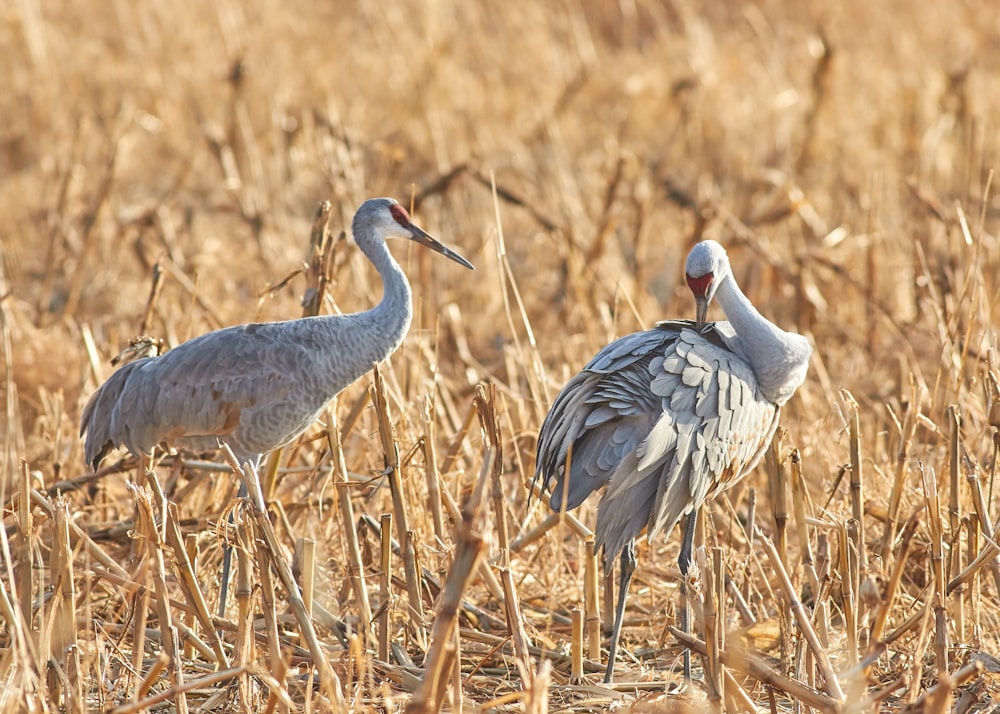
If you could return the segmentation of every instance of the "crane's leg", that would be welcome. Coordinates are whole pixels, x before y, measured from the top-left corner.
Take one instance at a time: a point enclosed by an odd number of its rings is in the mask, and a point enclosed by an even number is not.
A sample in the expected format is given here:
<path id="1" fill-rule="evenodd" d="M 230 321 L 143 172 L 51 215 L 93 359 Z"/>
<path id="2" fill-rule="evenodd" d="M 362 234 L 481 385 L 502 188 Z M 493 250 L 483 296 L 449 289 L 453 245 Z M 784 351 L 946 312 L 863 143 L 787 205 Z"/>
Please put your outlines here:
<path id="1" fill-rule="evenodd" d="M 233 548 L 228 542 L 224 546 L 218 610 L 218 618 L 224 619 L 228 595 L 229 583 Z M 244 498 L 248 496 L 248 492 L 244 483 L 241 482 L 236 498 Z M 235 524 L 233 512 L 231 511 L 229 515 L 228 522 L 231 527 Z"/>
<path id="2" fill-rule="evenodd" d="M 685 521 L 680 554 L 678 559 L 678 563 L 681 574 L 681 581 L 680 588 L 682 603 L 680 614 L 680 628 L 686 634 L 690 634 L 691 629 L 690 616 L 687 593 L 687 582 L 690 565 L 692 561 L 692 554 L 698 511 L 692 508 Z M 691 654 L 689 649 L 685 648 L 682 655 L 683 659 L 683 676 L 685 682 L 691 682 Z"/>
<path id="3" fill-rule="evenodd" d="M 622 551 L 620 561 L 620 580 L 614 624 L 609 649 L 608 662 L 604 680 L 605 683 L 612 683 L 613 673 L 623 620 L 626 596 L 636 565 L 634 541 L 630 540 Z"/>

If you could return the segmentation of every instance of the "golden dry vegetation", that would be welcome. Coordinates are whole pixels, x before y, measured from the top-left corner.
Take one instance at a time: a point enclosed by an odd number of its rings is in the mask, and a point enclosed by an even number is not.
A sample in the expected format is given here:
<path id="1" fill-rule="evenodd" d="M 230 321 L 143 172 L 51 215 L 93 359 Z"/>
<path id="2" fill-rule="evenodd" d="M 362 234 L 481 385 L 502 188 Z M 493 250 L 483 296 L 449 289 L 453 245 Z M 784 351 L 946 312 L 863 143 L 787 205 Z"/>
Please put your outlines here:
<path id="1" fill-rule="evenodd" d="M 991 2 L 657 2 L 460 3 L 84 2 L 23 0 L 3 6 L 0 27 L 0 336 L 4 598 L 0 656 L 2 711 L 267 711 L 524 710 L 666 709 L 685 702 L 740 709 L 987 710 L 1000 684 L 1000 579 L 991 525 L 1000 513 L 994 490 L 1000 420 L 997 353 L 1000 205 L 993 176 L 1000 154 L 1000 18 Z M 675 533 L 640 545 L 616 686 L 600 684 L 604 654 L 591 651 L 595 620 L 584 604 L 590 558 L 580 530 L 567 520 L 534 537 L 548 509 L 527 499 L 538 427 L 558 389 L 607 341 L 667 317 L 694 317 L 682 257 L 700 236 L 724 242 L 742 287 L 767 316 L 810 337 L 816 347 L 807 381 L 783 413 L 784 438 L 767 464 L 707 509 L 696 636 L 723 635 L 724 665 L 695 657 L 695 684 L 680 693 Z M 377 194 L 414 203 L 416 221 L 476 263 L 475 274 L 417 248 L 394 248 L 414 286 L 417 316 L 404 346 L 381 367 L 385 409 L 373 407 L 371 375 L 342 393 L 331 417 L 283 452 L 276 477 L 265 477 L 269 520 L 240 504 L 236 527 L 226 525 L 237 484 L 216 455 L 167 455 L 155 467 L 165 502 L 134 459 L 120 452 L 94 475 L 84 466 L 78 426 L 84 400 L 111 371 L 109 360 L 141 332 L 174 344 L 223 325 L 300 316 L 311 222 L 321 201 L 331 201 L 330 229 L 337 238 L 362 200 Z M 340 240 L 332 248 L 324 312 L 361 310 L 379 300 L 379 278 L 354 247 Z M 197 616 L 197 591 L 214 611 L 223 539 L 237 541 L 245 575 L 224 617 L 207 626 Z M 297 578 L 312 577 L 313 636 L 274 564 L 292 559 Z M 572 611 L 585 616 L 583 680 L 571 671 Z M 407 543 L 382 566 L 382 514 Z M 367 629 L 352 564 L 361 561 L 373 621 Z M 395 503 L 385 469 L 398 452 L 401 489 Z M 331 455 L 330 427 L 342 437 L 343 465 Z M 189 584 L 179 539 L 197 557 Z M 597 498 L 574 514 L 592 527 Z M 147 310 L 155 270 L 162 288 Z M 452 614 L 458 635 L 440 638 Z"/>

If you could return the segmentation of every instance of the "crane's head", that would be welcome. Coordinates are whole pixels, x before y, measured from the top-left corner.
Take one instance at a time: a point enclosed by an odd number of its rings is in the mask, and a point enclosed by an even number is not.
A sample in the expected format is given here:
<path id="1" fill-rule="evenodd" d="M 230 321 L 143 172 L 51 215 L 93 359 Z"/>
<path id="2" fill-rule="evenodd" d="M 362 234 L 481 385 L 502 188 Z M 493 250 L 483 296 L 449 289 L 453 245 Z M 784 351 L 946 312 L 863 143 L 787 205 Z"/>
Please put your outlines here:
<path id="1" fill-rule="evenodd" d="M 686 264 L 686 280 L 696 300 L 696 321 L 699 329 L 705 324 L 708 308 L 719 286 L 730 274 L 730 267 L 726 251 L 717 241 L 705 240 L 696 244 L 689 253 Z"/>
<path id="2" fill-rule="evenodd" d="M 470 269 L 474 269 L 473 265 L 463 257 L 434 238 L 412 222 L 408 213 L 397 201 L 391 198 L 373 198 L 364 202 L 355 215 L 352 225 L 352 230 L 356 240 L 360 242 L 366 239 L 406 238 L 429 248 Z"/>

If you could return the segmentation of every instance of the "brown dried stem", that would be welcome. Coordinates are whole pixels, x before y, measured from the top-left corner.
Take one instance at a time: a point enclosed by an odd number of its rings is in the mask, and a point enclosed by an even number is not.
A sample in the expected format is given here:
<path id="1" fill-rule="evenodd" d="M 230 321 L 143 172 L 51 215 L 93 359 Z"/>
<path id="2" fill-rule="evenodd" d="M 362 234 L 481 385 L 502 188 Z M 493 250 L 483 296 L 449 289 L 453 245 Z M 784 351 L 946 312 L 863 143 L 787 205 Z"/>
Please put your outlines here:
<path id="1" fill-rule="evenodd" d="M 435 441 L 435 431 L 430 398 L 425 403 L 422 418 L 424 427 L 423 442 L 425 465 L 425 473 L 428 491 L 428 502 L 435 535 L 440 543 L 444 543 L 444 523 L 442 510 L 441 497 L 440 475 L 437 466 L 437 457 Z"/>
<path id="2" fill-rule="evenodd" d="M 757 536 L 770 560 L 777 574 L 784 593 L 790 604 L 791 611 L 810 649 L 815 656 L 821 672 L 826 680 L 826 690 L 836 701 L 844 701 L 844 694 L 827 654 L 819 640 L 811 624 L 810 618 L 804 606 L 798 598 L 787 572 L 781 562 L 779 554 L 770 539 L 758 532 Z"/>
<path id="3" fill-rule="evenodd" d="M 857 555 L 854 549 L 854 543 L 850 536 L 849 529 L 849 523 L 840 523 L 837 530 L 839 549 L 838 565 L 840 576 L 839 578 L 849 661 L 853 664 L 858 661 L 859 653 L 858 633 L 859 619 L 857 606 L 858 598 L 857 580 L 854 576 L 857 569 Z"/>
<path id="4" fill-rule="evenodd" d="M 149 328 L 152 318 L 153 313 L 163 285 L 163 273 L 159 263 L 153 265 L 152 272 L 150 289 L 143 315 L 139 328 L 138 335 L 146 335 L 149 333 Z"/>
<path id="5" fill-rule="evenodd" d="M 359 610 L 360 632 L 366 642 L 370 640 L 370 636 L 373 616 L 365 578 L 365 570 L 355 524 L 356 522 L 353 508 L 351 488 L 348 481 L 348 472 L 343 451 L 335 406 L 327 409 L 327 427 L 326 432 L 334 464 L 335 480 L 338 491 L 338 503 L 340 510 L 340 518 L 348 553 L 348 572 Z"/>
<path id="6" fill-rule="evenodd" d="M 979 477 L 978 467 L 966 460 L 966 478 L 972 492 L 973 504 L 982 536 L 988 540 L 993 540 L 995 535 L 988 508 Z M 996 589 L 1000 592 L 1000 561 L 993 560 L 989 565 Z M 1000 440 L 998 436 L 1000 432 L 994 431 L 993 469 L 997 469 L 997 461 L 1000 461 Z"/>
<path id="7" fill-rule="evenodd" d="M 984 664 L 980 661 L 972 661 L 961 667 L 953 673 L 945 673 L 937 684 L 927 689 L 913 702 L 915 711 L 921 711 L 920 707 L 924 705 L 923 712 L 942 712 L 949 711 L 951 705 L 950 698 L 953 691 L 959 686 L 980 676 L 984 670 Z"/>
<path id="8" fill-rule="evenodd" d="M 228 462 L 246 486 L 253 516 L 260 535 L 263 539 L 267 554 L 273 566 L 277 571 L 291 608 L 318 672 L 321 686 L 325 694 L 342 710 L 346 707 L 339 679 L 333 670 L 320 644 L 293 577 L 288 563 L 281 555 L 281 550 L 266 511 L 259 481 L 253 468 L 248 473 L 241 468 L 228 446 L 223 446 Z"/>
<path id="9" fill-rule="evenodd" d="M 50 575 L 54 594 L 49 657 L 53 662 L 60 662 L 68 679 L 66 688 L 63 693 L 63 704 L 66 710 L 85 712 L 82 685 L 80 678 L 80 655 L 76 624 L 77 594 L 68 524 L 70 519 L 67 501 L 60 498 L 56 500 L 55 539 L 53 546 Z M 28 494 L 24 493 L 25 501 Z"/>
<path id="10" fill-rule="evenodd" d="M 584 542 L 584 599 L 585 627 L 587 647 L 587 656 L 593 660 L 600 660 L 601 654 L 601 634 L 599 572 L 599 559 L 594 547 L 594 536 L 590 535 Z"/>
<path id="11" fill-rule="evenodd" d="M 697 553 L 699 569 L 704 579 L 704 595 L 703 618 L 707 650 L 705 659 L 706 667 L 706 683 L 708 687 L 708 700 L 714 711 L 721 711 L 724 693 L 723 686 L 724 679 L 720 657 L 720 640 L 721 634 L 719 604 L 721 587 L 719 583 L 716 563 L 708 561 L 705 557 L 706 553 L 704 549 L 699 549 Z"/>
<path id="12" fill-rule="evenodd" d="M 279 634 L 279 618 L 277 610 L 277 601 L 275 585 L 271 567 L 267 567 L 269 555 L 265 549 L 263 541 L 259 539 L 255 539 L 252 544 L 257 555 L 256 559 L 259 565 L 259 572 L 261 607 L 264 618 L 264 628 L 267 636 L 268 650 L 268 661 L 271 673 L 278 674 L 284 667 L 281 650 L 281 642 Z M 311 583 L 308 587 L 304 584 L 302 589 L 304 604 L 307 613 L 312 617 L 312 609 L 306 595 L 311 589 Z M 312 566 L 306 566 L 302 568 L 303 576 L 303 581 L 307 581 L 306 573 L 312 570 Z M 304 563 L 312 560 L 304 558 Z"/>
<path id="13" fill-rule="evenodd" d="M 478 568 L 484 546 L 482 511 L 486 485 L 493 468 L 494 452 L 487 447 L 475 489 L 463 509 L 456 536 L 456 554 L 445 583 L 431 635 L 431 642 L 421 683 L 405 710 L 409 714 L 436 711 L 436 704 L 442 697 L 447 661 L 452 656 L 459 656 L 452 649 L 454 632 L 457 624 L 457 618 L 465 590 Z"/>
<path id="14" fill-rule="evenodd" d="M 211 644 L 215 660 L 220 668 L 229 668 L 229 662 L 220 636 L 213 624 L 211 615 L 186 544 L 182 540 L 178 524 L 177 507 L 172 503 L 167 505 L 166 539 L 174 554 L 174 565 L 178 580 L 197 619 Z"/>
<path id="15" fill-rule="evenodd" d="M 961 418 L 956 404 L 948 407 L 950 432 L 949 455 L 949 507 L 948 512 L 950 543 L 948 570 L 949 577 L 953 577 L 962 569 L 962 550 L 960 546 L 960 540 L 962 532 L 960 505 L 959 507 L 960 493 Z M 955 631 L 960 640 L 965 638 L 965 607 L 963 586 L 959 585 L 954 590 L 951 610 L 954 620 Z"/>
<path id="16" fill-rule="evenodd" d="M 234 664 L 245 671 L 253 661 L 254 653 L 254 618 L 252 598 L 253 592 L 251 554 L 254 539 L 252 525 L 249 521 L 241 516 L 236 519 L 236 532 L 237 584 L 235 592 L 237 607 L 237 629 L 234 650 Z M 248 674 L 244 673 L 237 680 L 238 702 L 244 714 L 251 714 L 251 683 Z M 269 568 L 267 557 L 261 557 L 258 551 L 258 561 L 261 573 Z"/>
<path id="17" fill-rule="evenodd" d="M 820 581 L 815 567 L 806 519 L 805 496 L 805 488 L 802 477 L 801 457 L 798 449 L 793 448 L 790 454 L 791 492 L 799 543 L 802 565 L 806 573 L 813 596 L 816 600 L 816 619 L 819 624 L 819 636 L 824 645 L 827 645 L 826 610 L 826 600 L 820 597 Z"/>
<path id="18" fill-rule="evenodd" d="M 794 700 L 800 701 L 810 707 L 827 712 L 841 712 L 844 705 L 835 698 L 811 688 L 778 672 L 760 658 L 741 650 L 720 651 L 720 660 L 727 667 L 751 677 L 768 686 L 783 692 Z M 708 649 L 703 641 L 672 626 L 668 626 L 669 631 L 681 644 L 697 654 L 704 656 Z"/>
<path id="19" fill-rule="evenodd" d="M 864 516 L 863 465 L 861 453 L 861 440 L 860 407 L 851 393 L 846 389 L 841 391 L 842 398 L 846 401 L 852 413 L 848 423 L 849 429 L 850 453 L 851 462 L 850 471 L 850 496 L 853 525 L 852 539 L 858 560 L 857 568 L 852 571 L 855 578 L 853 585 L 855 593 L 859 589 L 861 574 L 867 572 L 867 550 L 865 538 Z"/>
<path id="20" fill-rule="evenodd" d="M 772 518 L 775 524 L 775 538 L 777 546 L 777 551 L 783 564 L 787 564 L 787 522 L 788 518 L 787 501 L 787 479 L 785 469 L 785 457 L 783 453 L 783 443 L 785 435 L 785 430 L 779 427 L 775 434 L 767 453 Z"/>
<path id="21" fill-rule="evenodd" d="M 509 631 L 514 642 L 515 659 L 522 681 L 526 687 L 530 687 L 534 671 L 527 650 L 528 643 L 513 575 L 510 568 L 509 531 L 506 510 L 507 499 L 504 494 L 502 481 L 503 451 L 500 435 L 499 417 L 496 412 L 496 385 L 489 385 L 484 389 L 481 385 L 476 388 L 476 402 L 482 428 L 488 447 L 493 454 L 493 468 L 491 472 L 493 505 L 496 522 L 499 553 L 498 560 L 500 579 L 504 593 L 504 605 Z"/>
<path id="22" fill-rule="evenodd" d="M 584 618 L 583 611 L 578 607 L 574 607 L 571 611 L 571 669 L 570 680 L 572 684 L 579 684 L 583 682 L 583 650 L 584 628 Z"/>
<path id="23" fill-rule="evenodd" d="M 34 552 L 33 542 L 34 536 L 34 519 L 30 501 L 31 477 L 28 463 L 22 461 L 18 481 L 18 531 L 20 545 L 16 570 L 17 591 L 19 595 L 21 620 L 27 624 L 29 630 L 35 630 L 35 619 L 33 615 L 33 604 L 35 591 Z"/>
<path id="24" fill-rule="evenodd" d="M 931 565 L 934 587 L 933 603 L 935 628 L 934 645 L 938 670 L 943 676 L 948 670 L 948 642 L 946 612 L 947 584 L 945 577 L 944 548 L 944 534 L 937 488 L 937 480 L 933 468 L 924 468 L 922 464 L 918 464 L 923 483 L 925 504 L 931 541 Z"/>
<path id="25" fill-rule="evenodd" d="M 875 649 L 880 641 L 890 612 L 895 599 L 913 543 L 913 537 L 919 523 L 919 511 L 915 511 L 908 520 L 902 532 L 902 536 L 893 563 L 893 571 L 886 585 L 882 600 L 877 610 L 871 627 L 869 652 Z"/>
<path id="26" fill-rule="evenodd" d="M 231 680 L 249 671 L 240 667 L 215 672 L 200 678 L 188 681 L 182 686 L 173 686 L 144 699 L 120 706 L 111 710 L 109 714 L 133 714 L 150 709 L 161 703 L 171 701 L 186 692 L 213 687 Z M 272 691 L 278 693 L 283 699 L 287 706 L 291 703 L 281 687 L 266 673 L 253 669 L 252 674 L 268 684 Z"/>
<path id="27" fill-rule="evenodd" d="M 480 571 L 479 574 L 490 593 L 498 601 L 502 601 L 504 597 L 503 588 L 496 574 L 488 562 L 484 561 L 480 561 L 479 566 Z M 443 488 L 442 493 L 444 504 L 454 524 L 461 523 L 463 517 L 453 496 L 449 490 Z M 513 544 L 510 551 L 514 552 Z"/>
<path id="28" fill-rule="evenodd" d="M 909 380 L 910 392 L 908 405 L 903 422 L 899 429 L 901 440 L 895 463 L 896 469 L 889 501 L 887 517 L 881 548 L 882 561 L 888 564 L 895 537 L 895 532 L 898 521 L 898 513 L 904 485 L 908 471 L 908 457 L 918 421 L 916 417 L 919 412 L 918 391 L 917 381 L 911 373 Z"/>
<path id="29" fill-rule="evenodd" d="M 392 541 L 390 532 L 392 517 L 392 513 L 384 513 L 381 517 L 379 533 L 380 537 L 380 604 L 378 618 L 378 655 L 380 660 L 387 662 L 389 657 L 391 596 L 391 565 Z"/>
<path id="30" fill-rule="evenodd" d="M 410 541 L 412 531 L 409 524 L 405 495 L 402 487 L 398 444 L 396 442 L 386 399 L 384 386 L 378 365 L 373 365 L 373 386 L 370 391 L 372 401 L 374 405 L 383 449 L 386 476 L 390 487 L 398 540 L 400 544 L 403 560 L 409 606 L 416 619 L 412 622 L 417 642 L 423 647 L 426 642 L 423 602 L 421 595 L 419 575 L 415 560 L 413 545 Z"/>
<path id="31" fill-rule="evenodd" d="M 162 650 L 169 659 L 172 671 L 173 685 L 182 688 L 184 680 L 176 629 L 173 625 L 166 582 L 166 573 L 164 555 L 164 545 L 160 531 L 156 526 L 152 505 L 147 494 L 139 487 L 132 484 L 126 484 L 132 492 L 136 504 L 137 526 L 146 547 L 146 555 L 151 565 L 151 575 L 156 596 L 154 600 L 160 625 Z M 186 695 L 182 692 L 176 700 L 178 714 L 186 714 L 187 708 Z M 146 471 L 147 479 L 154 486 L 154 490 L 159 491 L 154 471 Z"/>
<path id="32" fill-rule="evenodd" d="M 320 314 L 329 276 L 329 266 L 335 241 L 331 240 L 329 223 L 333 207 L 331 201 L 323 201 L 317 208 L 311 227 L 309 249 L 307 258 L 306 287 L 302 301 L 303 317 L 315 316 Z"/>
<path id="33" fill-rule="evenodd" d="M 949 594 L 959 585 L 970 580 L 977 573 L 985 567 L 993 565 L 1000 554 L 1000 545 L 986 538 L 986 544 L 974 561 L 969 565 L 957 576 L 948 583 L 946 593 Z M 890 643 L 898 639 L 918 624 L 923 616 L 924 611 L 921 609 L 911 615 L 885 638 L 885 643 Z"/>

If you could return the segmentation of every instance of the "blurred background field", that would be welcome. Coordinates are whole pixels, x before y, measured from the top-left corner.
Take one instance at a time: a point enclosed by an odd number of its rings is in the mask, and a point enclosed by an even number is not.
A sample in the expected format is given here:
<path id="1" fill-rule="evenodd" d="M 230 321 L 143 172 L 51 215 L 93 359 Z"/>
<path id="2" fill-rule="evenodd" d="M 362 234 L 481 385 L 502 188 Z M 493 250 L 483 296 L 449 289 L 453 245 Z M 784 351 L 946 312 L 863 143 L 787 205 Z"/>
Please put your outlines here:
<path id="1" fill-rule="evenodd" d="M 429 577 L 422 590 L 428 621 L 455 552 L 457 527 L 448 510 L 437 534 L 425 484 L 429 458 L 458 505 L 472 492 L 486 453 L 473 402 L 477 384 L 496 385 L 505 514 L 514 540 L 541 522 L 547 510 L 527 501 L 537 431 L 555 393 L 606 342 L 662 319 L 694 316 L 682 261 L 694 240 L 722 241 L 745 293 L 771 320 L 809 336 L 816 348 L 808 380 L 783 413 L 784 449 L 797 448 L 808 493 L 806 541 L 828 540 L 830 571 L 819 596 L 807 591 L 798 521 L 790 515 L 786 563 L 806 605 L 825 613 L 824 645 L 851 698 L 870 708 L 988 708 L 1000 649 L 1000 580 L 988 539 L 1000 508 L 992 489 L 999 441 L 1000 205 L 993 172 L 1000 164 L 1000 13 L 987 1 L 843 3 L 657 1 L 512 3 L 48 2 L 21 0 L 3 6 L 0 45 L 0 369 L 5 606 L 0 663 L 5 711 L 109 710 L 134 700 L 160 649 L 153 567 L 136 544 L 136 500 L 125 483 L 144 480 L 123 452 L 99 476 L 88 476 L 77 434 L 82 404 L 112 369 L 109 361 L 142 331 L 171 346 L 219 326 L 300 316 L 310 226 L 320 201 L 330 200 L 335 237 L 364 198 L 388 194 L 413 207 L 415 221 L 476 264 L 474 275 L 418 248 L 393 247 L 413 285 L 417 313 L 407 342 L 383 367 L 417 558 Z M 459 624 L 461 696 L 453 687 L 442 696 L 446 710 L 598 710 L 616 703 L 642 710 L 713 698 L 701 683 L 677 696 L 679 646 L 669 633 L 677 603 L 677 533 L 641 545 L 618 679 L 643 685 L 603 688 L 596 670 L 571 683 L 569 663 L 556 659 L 549 676 L 522 683 L 505 626 L 505 608 L 483 577 L 473 576 Z M 379 590 L 376 528 L 341 521 L 322 425 L 284 452 L 271 503 L 285 555 L 304 537 L 316 540 L 316 601 L 357 632 L 359 612 L 349 580 L 344 528 L 358 528 L 374 607 L 385 614 L 395 652 L 383 663 L 365 646 L 318 627 L 349 706 L 391 712 L 405 705 L 420 679 L 430 631 L 408 605 L 402 562 L 396 557 L 388 600 Z M 822 691 L 766 561 L 741 528 L 755 502 L 756 525 L 773 538 L 784 529 L 769 490 L 771 464 L 712 506 L 707 546 L 724 545 L 727 571 L 748 600 L 756 630 L 729 610 L 727 640 L 752 646 L 776 670 Z M 195 682 L 218 665 L 191 647 L 149 684 L 171 708 L 264 710 L 277 687 L 290 698 L 269 705 L 319 712 L 336 706 L 306 682 L 294 621 L 282 622 L 286 675 L 272 671 L 265 639 L 244 655 L 242 674 L 179 694 L 175 675 Z M 585 544 L 565 523 L 509 555 L 528 638 L 542 649 L 569 653 L 569 612 L 583 603 Z M 214 610 L 223 524 L 237 486 L 231 476 L 168 457 L 157 470 L 184 532 L 197 541 L 200 588 Z M 385 456 L 367 377 L 341 394 L 337 407 L 355 515 L 378 519 L 394 509 L 383 479 Z M 378 277 L 354 246 L 342 241 L 334 249 L 324 313 L 365 310 L 381 296 Z M 734 676 L 758 706 L 788 710 L 795 697 L 734 669 Z M 881 607 L 890 633 L 916 614 L 918 620 L 859 668 Z M 948 581 L 985 552 L 984 564 L 945 596 L 931 556 L 940 546 Z M 495 508 L 481 513 L 485 558 L 501 570 Z M 838 533 L 863 538 L 866 558 L 840 556 Z M 98 547 L 130 574 L 124 583 L 103 577 Z M 59 544 L 60 497 L 73 524 L 68 555 Z M 905 556 L 895 536 L 913 512 L 920 518 Z M 164 274 L 162 289 L 142 330 L 154 267 Z M 76 585 L 68 620 L 57 568 Z M 227 649 L 242 626 L 235 602 L 228 611 Z M 857 413 L 860 462 L 852 466 L 850 423 Z M 165 549 L 169 597 L 184 600 Z M 863 474 L 863 497 L 850 488 L 850 472 Z M 597 499 L 576 514 L 591 527 Z M 30 523 L 20 495 L 35 488 Z M 900 584 L 884 597 L 897 564 Z M 75 665 L 61 647 L 76 642 Z"/>

